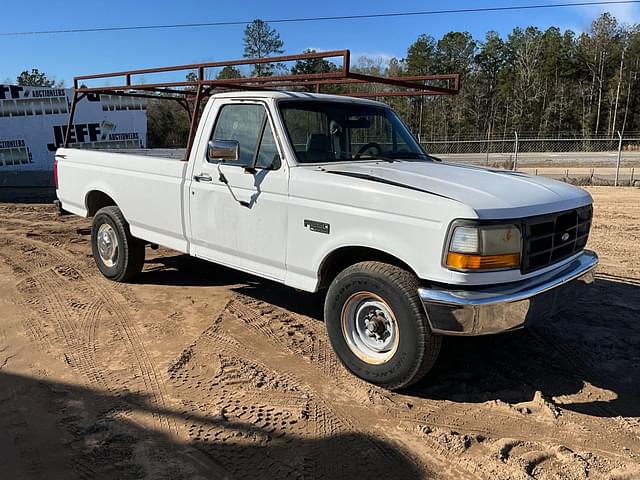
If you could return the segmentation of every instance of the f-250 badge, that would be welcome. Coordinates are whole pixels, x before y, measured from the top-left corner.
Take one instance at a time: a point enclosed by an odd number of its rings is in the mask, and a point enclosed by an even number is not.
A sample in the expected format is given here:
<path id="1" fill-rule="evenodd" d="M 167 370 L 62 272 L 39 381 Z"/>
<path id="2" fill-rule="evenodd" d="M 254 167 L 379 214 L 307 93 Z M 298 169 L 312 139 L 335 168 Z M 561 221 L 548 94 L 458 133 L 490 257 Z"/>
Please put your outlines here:
<path id="1" fill-rule="evenodd" d="M 311 220 L 305 219 L 304 222 L 304 226 L 309 228 L 310 231 L 315 232 L 326 234 L 330 234 L 330 224 Z"/>

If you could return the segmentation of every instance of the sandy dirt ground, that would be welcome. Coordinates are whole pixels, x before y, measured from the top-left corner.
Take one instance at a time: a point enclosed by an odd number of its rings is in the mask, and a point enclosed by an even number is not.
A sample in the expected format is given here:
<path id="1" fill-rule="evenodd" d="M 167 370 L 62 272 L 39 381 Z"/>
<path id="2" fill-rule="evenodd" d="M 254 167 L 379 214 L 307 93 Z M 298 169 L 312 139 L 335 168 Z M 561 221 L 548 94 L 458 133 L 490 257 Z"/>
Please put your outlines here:
<path id="1" fill-rule="evenodd" d="M 90 255 L 89 220 L 69 216 L 57 217 L 52 207 L 40 205 L 0 204 L 0 479 L 138 478 L 183 479 L 263 478 L 268 479 L 399 479 L 410 478 L 483 479 L 640 479 L 640 189 L 590 188 L 595 200 L 595 222 L 589 246 L 602 256 L 598 280 L 589 297 L 562 314 L 520 332 L 484 338 L 446 339 L 437 366 L 421 383 L 404 392 L 391 393 L 355 379 L 336 361 L 323 331 L 321 295 L 306 294 L 162 249 L 148 254 L 144 272 L 134 284 L 111 283 L 100 276 Z"/>

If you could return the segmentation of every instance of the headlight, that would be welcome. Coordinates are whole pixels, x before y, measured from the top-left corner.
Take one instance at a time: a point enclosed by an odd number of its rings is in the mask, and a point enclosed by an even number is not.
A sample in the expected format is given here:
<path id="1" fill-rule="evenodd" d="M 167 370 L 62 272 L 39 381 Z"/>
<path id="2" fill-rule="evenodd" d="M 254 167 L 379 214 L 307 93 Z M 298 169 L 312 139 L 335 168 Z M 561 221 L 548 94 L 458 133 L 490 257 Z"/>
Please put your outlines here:
<path id="1" fill-rule="evenodd" d="M 474 270 L 495 270 L 517 268 L 520 264 L 522 243 L 520 230 L 514 225 L 468 226 L 454 226 L 445 259 L 445 266 L 451 269 L 465 271 Z"/>

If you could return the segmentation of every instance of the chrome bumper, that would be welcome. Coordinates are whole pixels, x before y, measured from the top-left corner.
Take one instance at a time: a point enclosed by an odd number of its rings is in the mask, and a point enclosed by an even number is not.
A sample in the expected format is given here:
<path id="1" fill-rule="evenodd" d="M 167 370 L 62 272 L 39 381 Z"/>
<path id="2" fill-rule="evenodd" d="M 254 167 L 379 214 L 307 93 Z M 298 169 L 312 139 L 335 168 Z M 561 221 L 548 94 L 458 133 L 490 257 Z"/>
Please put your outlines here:
<path id="1" fill-rule="evenodd" d="M 432 288 L 420 288 L 418 292 L 424 306 L 433 333 L 445 335 L 463 335 L 470 336 L 492 334 L 519 329 L 535 319 L 548 317 L 568 306 L 594 281 L 594 271 L 598 263 L 598 256 L 592 251 L 583 251 L 577 258 L 561 268 L 524 281 L 478 289 L 460 290 Z"/>

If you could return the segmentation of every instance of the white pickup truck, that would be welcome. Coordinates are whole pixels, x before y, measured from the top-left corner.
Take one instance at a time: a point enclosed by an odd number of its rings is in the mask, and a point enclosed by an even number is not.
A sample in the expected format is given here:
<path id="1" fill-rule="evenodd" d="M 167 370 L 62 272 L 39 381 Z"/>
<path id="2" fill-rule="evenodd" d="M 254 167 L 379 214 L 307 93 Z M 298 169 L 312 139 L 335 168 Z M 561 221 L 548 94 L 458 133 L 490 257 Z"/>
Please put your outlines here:
<path id="1" fill-rule="evenodd" d="M 378 102 L 340 96 L 275 91 L 214 94 L 205 106 L 188 160 L 63 148 L 56 152 L 57 195 L 64 210 L 93 219 L 92 252 L 100 272 L 114 281 L 127 281 L 142 271 L 146 244 L 157 244 L 310 292 L 326 290 L 325 323 L 332 346 L 343 364 L 358 377 L 392 390 L 418 382 L 435 363 L 443 335 L 484 335 L 519 329 L 535 319 L 549 322 L 556 309 L 569 306 L 580 291 L 592 282 L 598 256 L 585 249 L 592 218 L 592 200 L 586 191 L 560 182 L 515 172 L 440 162 L 428 156 L 390 107 Z"/>

